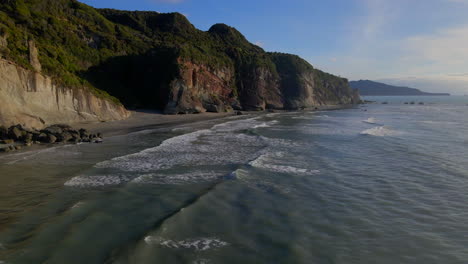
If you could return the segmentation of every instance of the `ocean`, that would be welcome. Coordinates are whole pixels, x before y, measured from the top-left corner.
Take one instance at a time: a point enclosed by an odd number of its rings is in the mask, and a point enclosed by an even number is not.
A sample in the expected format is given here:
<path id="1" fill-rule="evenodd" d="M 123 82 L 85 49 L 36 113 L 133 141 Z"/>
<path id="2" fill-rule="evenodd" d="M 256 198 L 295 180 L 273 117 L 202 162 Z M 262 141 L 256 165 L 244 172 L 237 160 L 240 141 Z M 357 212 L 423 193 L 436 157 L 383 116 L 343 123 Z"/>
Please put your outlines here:
<path id="1" fill-rule="evenodd" d="M 378 97 L 364 98 L 377 103 L 337 111 L 307 111 L 253 114 L 147 130 L 107 138 L 103 144 L 67 145 L 0 156 L 0 264 L 144 263 L 287 263 L 468 263 L 468 97 L 446 97 Z"/>

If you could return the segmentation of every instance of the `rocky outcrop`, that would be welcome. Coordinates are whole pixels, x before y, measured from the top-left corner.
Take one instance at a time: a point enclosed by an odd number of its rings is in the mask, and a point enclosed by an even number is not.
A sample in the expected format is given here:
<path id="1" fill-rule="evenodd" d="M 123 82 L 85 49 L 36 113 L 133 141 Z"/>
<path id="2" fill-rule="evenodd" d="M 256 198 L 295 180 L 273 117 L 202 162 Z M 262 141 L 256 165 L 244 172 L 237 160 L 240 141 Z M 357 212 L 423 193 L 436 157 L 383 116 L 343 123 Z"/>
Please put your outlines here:
<path id="1" fill-rule="evenodd" d="M 9 126 L 16 124 L 21 124 L 25 126 L 39 129 L 51 124 L 58 123 L 73 123 L 87 121 L 105 121 L 125 119 L 129 116 L 129 112 L 121 105 L 95 95 L 89 90 L 85 88 L 78 89 L 72 89 L 58 86 L 53 83 L 52 79 L 37 72 L 25 69 L 5 60 L 0 60 L 0 125 Z"/>
<path id="2" fill-rule="evenodd" d="M 187 61 L 179 60 L 179 75 L 169 84 L 169 96 L 167 104 L 165 108 L 165 113 L 171 114 L 184 113 L 220 112 L 232 111 L 232 106 L 240 105 L 235 95 L 234 69 L 230 67 L 222 67 L 218 69 L 212 69 L 206 65 L 194 63 Z"/>
<path id="3" fill-rule="evenodd" d="M 41 130 L 25 128 L 21 125 L 16 125 L 6 128 L 0 125 L 0 153 L 8 152 L 21 149 L 23 147 L 29 147 L 34 144 L 75 143 L 87 142 L 90 143 L 102 143 L 102 133 L 92 134 L 85 129 L 74 130 L 71 126 L 63 124 L 57 124 L 45 128 Z"/>

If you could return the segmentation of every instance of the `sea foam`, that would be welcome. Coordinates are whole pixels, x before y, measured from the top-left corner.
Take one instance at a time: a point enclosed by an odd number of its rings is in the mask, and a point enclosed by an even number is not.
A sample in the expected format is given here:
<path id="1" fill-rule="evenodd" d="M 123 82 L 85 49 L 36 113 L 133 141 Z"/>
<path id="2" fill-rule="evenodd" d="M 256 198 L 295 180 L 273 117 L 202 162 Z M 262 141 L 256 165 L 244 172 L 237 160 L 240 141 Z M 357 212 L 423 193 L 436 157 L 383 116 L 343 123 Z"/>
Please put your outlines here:
<path id="1" fill-rule="evenodd" d="M 379 121 L 375 118 L 371 117 L 365 120 L 363 120 L 364 123 L 373 124 L 377 124 L 378 122 Z"/>
<path id="2" fill-rule="evenodd" d="M 391 136 L 396 136 L 401 134 L 401 132 L 393 130 L 391 128 L 384 126 L 379 126 L 381 127 L 376 127 L 362 131 L 360 134 L 363 135 L 368 135 L 380 137 Z"/>
<path id="3" fill-rule="evenodd" d="M 276 152 L 274 153 L 270 153 L 264 154 L 249 163 L 253 167 L 280 173 L 292 174 L 303 175 L 308 175 L 317 174 L 321 172 L 317 170 L 310 170 L 308 169 L 295 167 L 290 165 L 280 164 L 273 163 L 277 160 L 282 160 L 286 154 L 282 152 Z"/>
<path id="4" fill-rule="evenodd" d="M 165 239 L 161 237 L 147 236 L 144 240 L 146 244 L 151 245 L 157 245 L 165 248 L 174 249 L 184 249 L 198 251 L 206 251 L 212 249 L 220 248 L 222 247 L 229 246 L 229 243 L 223 241 L 217 238 L 201 238 L 180 240 L 180 241 L 175 240 Z"/>

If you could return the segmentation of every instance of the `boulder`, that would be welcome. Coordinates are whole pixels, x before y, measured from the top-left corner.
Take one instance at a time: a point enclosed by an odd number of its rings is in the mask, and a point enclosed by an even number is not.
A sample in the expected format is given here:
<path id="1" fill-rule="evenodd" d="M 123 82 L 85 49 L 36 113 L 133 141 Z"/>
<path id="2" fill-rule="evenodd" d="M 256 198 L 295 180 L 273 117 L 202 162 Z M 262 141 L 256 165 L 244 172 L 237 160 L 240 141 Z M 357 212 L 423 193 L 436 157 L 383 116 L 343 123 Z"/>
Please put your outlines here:
<path id="1" fill-rule="evenodd" d="M 51 134 L 56 136 L 61 134 L 63 133 L 63 129 L 61 127 L 55 125 L 51 126 L 50 126 L 40 131 L 47 134 Z"/>
<path id="2" fill-rule="evenodd" d="M 40 133 L 39 135 L 34 138 L 34 140 L 41 142 L 47 143 L 48 141 L 48 135 L 45 133 Z"/>
<path id="3" fill-rule="evenodd" d="M 14 126 L 10 127 L 8 131 L 8 135 L 10 139 L 19 140 L 21 139 L 23 135 L 23 131 L 21 126 L 19 124 L 18 126 Z"/>
<path id="4" fill-rule="evenodd" d="M 10 139 L 3 139 L 5 140 L 1 140 L 0 143 L 1 144 L 13 144 L 14 142 L 14 140 Z"/>
<path id="5" fill-rule="evenodd" d="M 48 137 L 47 138 L 46 141 L 43 142 L 47 143 L 55 143 L 57 141 L 57 137 L 51 134 L 50 134 L 46 136 Z"/>
<path id="6" fill-rule="evenodd" d="M 3 139 L 8 139 L 8 129 L 3 126 L 0 126 L 0 140 Z"/>
<path id="7" fill-rule="evenodd" d="M 238 111 L 237 110 L 236 115 L 242 115 L 244 114 L 240 111 Z"/>
<path id="8" fill-rule="evenodd" d="M 89 132 L 85 129 L 81 128 L 83 129 L 81 129 L 78 131 L 80 135 L 81 138 L 89 137 Z"/>
<path id="9" fill-rule="evenodd" d="M 8 146 L 6 147 L 0 147 L 0 153 L 3 153 L 10 152 L 10 148 Z"/>
<path id="10" fill-rule="evenodd" d="M 26 143 L 32 143 L 33 141 L 33 134 L 28 133 L 27 135 L 26 133 L 26 137 L 25 135 L 23 141 Z"/>
<path id="11" fill-rule="evenodd" d="M 73 137 L 69 132 L 64 132 L 62 133 L 58 135 L 57 136 L 56 134 L 57 138 L 56 142 L 66 142 L 70 141 Z"/>

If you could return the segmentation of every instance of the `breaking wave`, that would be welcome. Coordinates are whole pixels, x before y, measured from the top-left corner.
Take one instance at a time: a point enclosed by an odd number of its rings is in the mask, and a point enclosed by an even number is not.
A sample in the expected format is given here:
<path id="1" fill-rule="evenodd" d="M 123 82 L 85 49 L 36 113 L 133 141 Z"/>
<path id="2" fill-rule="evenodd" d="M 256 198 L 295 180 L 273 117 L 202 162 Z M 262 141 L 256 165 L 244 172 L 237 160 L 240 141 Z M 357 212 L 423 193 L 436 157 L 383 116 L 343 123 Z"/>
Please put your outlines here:
<path id="1" fill-rule="evenodd" d="M 401 135 L 401 132 L 393 130 L 391 128 L 384 126 L 379 126 L 381 127 L 376 127 L 362 131 L 360 134 L 363 135 L 368 135 L 380 137 L 390 136 L 394 136 Z"/>
<path id="2" fill-rule="evenodd" d="M 225 247 L 230 245 L 230 244 L 221 240 L 217 238 L 202 238 L 179 240 L 181 241 L 166 239 L 159 237 L 147 236 L 144 240 L 146 244 L 151 245 L 156 245 L 160 246 L 164 248 L 173 249 L 182 249 L 198 251 L 206 251 L 212 249 L 220 248 Z"/>

